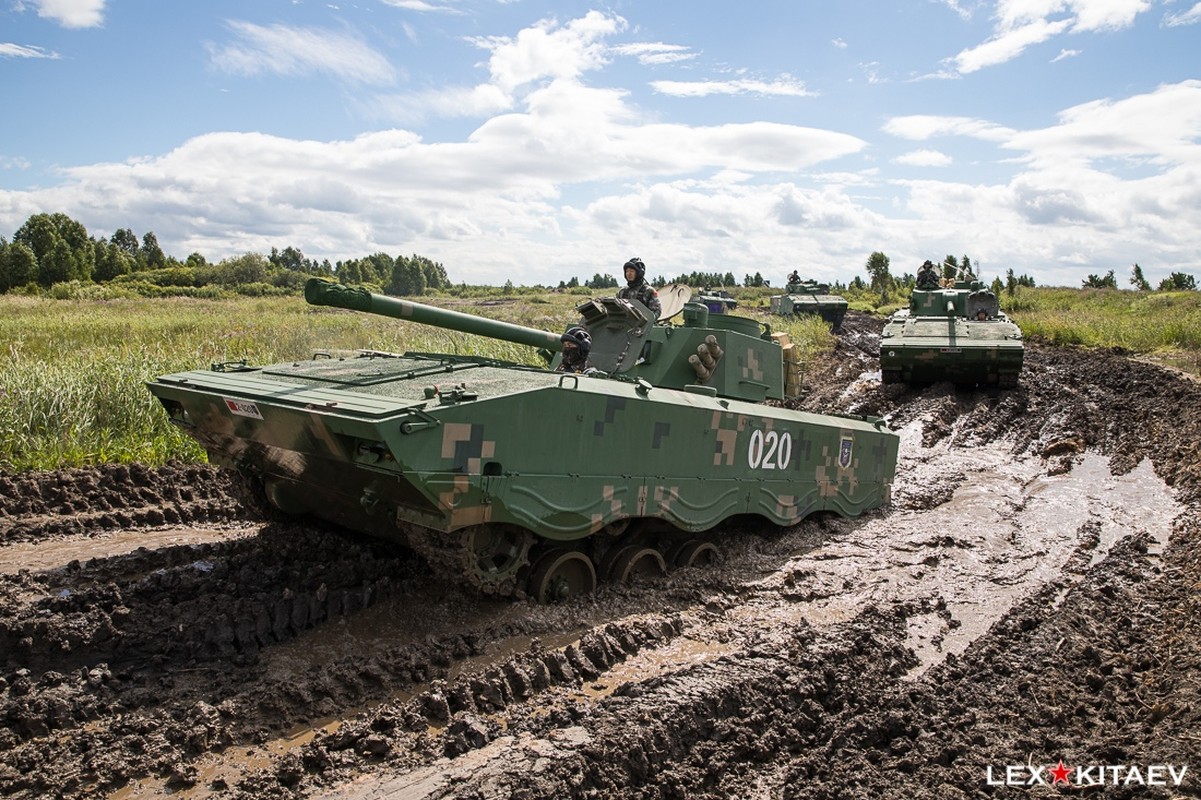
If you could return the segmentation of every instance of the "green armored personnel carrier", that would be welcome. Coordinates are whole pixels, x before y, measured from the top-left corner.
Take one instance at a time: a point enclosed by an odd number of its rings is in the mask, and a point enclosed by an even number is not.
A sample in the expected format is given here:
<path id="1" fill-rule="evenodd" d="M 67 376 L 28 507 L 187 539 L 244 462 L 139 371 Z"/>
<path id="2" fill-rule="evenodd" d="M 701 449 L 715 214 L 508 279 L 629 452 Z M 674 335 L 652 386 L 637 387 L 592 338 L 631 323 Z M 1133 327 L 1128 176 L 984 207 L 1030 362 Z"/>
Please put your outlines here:
<path id="1" fill-rule="evenodd" d="M 881 337 L 880 357 L 882 382 L 920 384 L 948 381 L 963 385 L 994 385 L 1005 388 L 1016 387 L 1023 362 L 1024 348 L 1021 329 L 1000 310 L 997 296 L 979 280 L 957 280 L 952 287 L 913 291 L 908 308 L 895 312 L 886 324 Z"/>
<path id="2" fill-rule="evenodd" d="M 592 590 L 599 579 L 624 580 L 638 573 L 700 563 L 713 555 L 721 541 L 706 533 L 731 516 L 748 515 L 785 527 L 821 510 L 852 517 L 889 501 L 899 440 L 880 419 L 816 415 L 764 404 L 783 397 L 784 375 L 780 346 L 755 319 L 709 314 L 707 307 L 682 299 L 663 316 L 682 315 L 682 324 L 657 323 L 641 302 L 611 298 L 592 299 L 576 308 L 591 340 L 590 374 L 562 372 L 562 336 L 312 279 L 304 292 L 309 303 L 363 311 L 529 345 L 550 357 L 544 369 L 475 357 L 417 353 L 364 352 L 352 357 L 321 357 L 261 367 L 234 365 L 162 376 L 148 384 L 174 423 L 203 444 L 212 462 L 237 469 L 276 509 L 295 514 L 312 514 L 351 529 L 402 542 L 420 552 L 435 569 L 492 595 L 529 594 L 545 602 Z"/>
<path id="3" fill-rule="evenodd" d="M 773 295 L 770 299 L 770 306 L 773 313 L 781 315 L 816 315 L 828 322 L 833 330 L 840 328 L 849 304 L 843 297 L 830 294 L 830 285 L 809 280 L 787 282 L 783 295 Z"/>

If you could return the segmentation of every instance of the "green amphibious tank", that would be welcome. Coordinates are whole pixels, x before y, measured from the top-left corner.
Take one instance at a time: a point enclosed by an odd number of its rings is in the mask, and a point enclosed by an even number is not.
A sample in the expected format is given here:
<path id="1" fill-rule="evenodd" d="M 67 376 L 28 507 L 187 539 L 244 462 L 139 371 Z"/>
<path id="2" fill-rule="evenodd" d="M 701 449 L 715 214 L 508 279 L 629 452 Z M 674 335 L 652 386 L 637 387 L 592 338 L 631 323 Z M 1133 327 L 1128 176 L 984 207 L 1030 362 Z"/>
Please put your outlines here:
<path id="1" fill-rule="evenodd" d="M 657 323 L 641 302 L 611 298 L 592 299 L 576 308 L 591 339 L 591 374 L 561 372 L 561 335 L 438 308 L 313 279 L 304 288 L 308 303 L 357 310 L 530 345 L 549 358 L 545 369 L 466 356 L 368 351 L 349 357 L 326 356 L 263 367 L 229 364 L 159 377 L 148 385 L 173 422 L 204 445 L 212 462 L 235 468 L 275 507 L 287 513 L 312 514 L 351 529 L 402 542 L 421 553 L 438 572 L 458 577 L 489 595 L 531 595 L 545 602 L 592 590 L 599 579 L 624 580 L 636 573 L 702 563 L 714 554 L 718 540 L 703 534 L 734 515 L 749 515 L 786 527 L 819 510 L 850 517 L 888 503 L 899 441 L 880 419 L 805 413 L 763 403 L 783 398 L 784 372 L 779 341 L 758 321 L 730 315 L 709 315 L 707 308 L 680 295 L 664 315 L 683 313 L 682 324 Z"/>
<path id="2" fill-rule="evenodd" d="M 785 294 L 772 296 L 769 301 L 772 312 L 779 315 L 817 315 L 829 323 L 832 329 L 839 329 L 849 306 L 845 298 L 830 294 L 830 285 L 810 280 L 788 281 L 785 287 Z"/>
<path id="3" fill-rule="evenodd" d="M 949 381 L 964 385 L 989 384 L 1011 389 L 1017 385 L 1024 354 L 1021 329 L 1000 310 L 997 295 L 975 279 L 957 280 L 951 288 L 913 290 L 908 308 L 896 311 L 884 327 L 879 350 L 883 383 L 927 384 L 938 381 Z"/>

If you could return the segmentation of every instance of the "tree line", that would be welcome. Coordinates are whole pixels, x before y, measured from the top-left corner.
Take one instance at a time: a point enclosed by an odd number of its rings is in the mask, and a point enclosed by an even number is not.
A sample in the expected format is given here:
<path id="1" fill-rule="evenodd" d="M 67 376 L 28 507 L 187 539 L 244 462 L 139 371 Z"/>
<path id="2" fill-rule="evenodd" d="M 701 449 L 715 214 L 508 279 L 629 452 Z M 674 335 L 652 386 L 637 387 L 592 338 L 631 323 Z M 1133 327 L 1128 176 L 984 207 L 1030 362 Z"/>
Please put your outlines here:
<path id="1" fill-rule="evenodd" d="M 871 283 L 865 283 L 858 275 L 847 288 L 874 292 L 885 298 L 893 291 L 899 289 L 912 290 L 916 284 L 916 276 L 912 273 L 906 273 L 897 278 L 890 274 L 890 259 L 885 253 L 876 251 L 870 255 L 865 265 Z M 1033 277 L 1024 274 L 1017 275 L 1011 267 L 1006 272 L 1004 281 L 995 276 L 990 285 L 991 290 L 998 295 L 1004 292 L 1013 297 L 1018 287 L 1035 287 L 1036 283 Z M 974 271 L 970 257 L 964 254 L 961 259 L 948 254 L 939 265 L 945 279 L 955 279 L 963 273 L 972 275 L 977 281 L 984 278 Z M 1198 289 L 1194 276 L 1179 272 L 1172 272 L 1169 276 L 1161 280 L 1155 292 L 1194 290 Z M 1103 277 L 1091 274 L 1082 282 L 1083 288 L 1119 289 L 1115 271 L 1111 269 Z M 1139 263 L 1134 263 L 1129 283 L 1137 291 L 1149 292 L 1153 289 L 1146 279 Z"/>
<path id="2" fill-rule="evenodd" d="M 734 287 L 740 285 L 732 272 L 721 273 L 713 272 L 694 271 L 689 273 L 682 273 L 670 279 L 658 275 L 647 280 L 658 289 L 671 283 L 680 284 L 696 287 Z M 616 288 L 620 286 L 618 278 L 610 274 L 595 273 L 593 277 L 581 283 L 577 276 L 560 282 L 558 288 L 563 289 L 570 289 L 582 286 L 592 289 L 601 289 Z M 759 287 L 771 285 L 769 281 L 764 280 L 760 273 L 756 272 L 753 276 L 748 274 L 741 285 Z"/>
<path id="3" fill-rule="evenodd" d="M 858 275 L 847 288 L 863 291 L 869 291 L 880 296 L 883 302 L 887 302 L 892 293 L 902 290 L 911 291 L 916 287 L 916 273 L 907 272 L 895 278 L 890 271 L 890 258 L 885 254 L 876 250 L 868 257 L 865 267 L 871 282 L 866 284 Z M 935 265 L 941 271 L 943 278 L 948 280 L 969 279 L 987 282 L 978 272 L 970 257 L 965 254 L 961 258 L 949 253 L 943 260 Z M 998 275 L 989 283 L 989 287 L 997 296 L 1004 292 L 1011 296 L 1015 294 L 1018 287 L 1036 287 L 1036 280 L 1027 274 L 1017 275 L 1010 267 L 1006 273 L 1004 282 Z"/>
<path id="4" fill-rule="evenodd" d="M 1194 276 L 1180 272 L 1171 272 L 1169 276 L 1161 280 L 1157 288 L 1159 292 L 1197 290 L 1197 284 Z M 1110 269 L 1105 276 L 1090 274 L 1082 283 L 1083 288 L 1118 289 L 1118 284 L 1114 270 Z M 1132 273 L 1128 283 L 1138 291 L 1151 291 L 1151 285 L 1146 279 L 1139 264 L 1135 263 L 1132 267 Z"/>
<path id="5" fill-rule="evenodd" d="M 393 256 L 382 252 L 359 258 L 333 262 L 306 258 L 297 247 L 272 248 L 270 255 L 248 253 L 212 263 L 196 251 L 182 261 L 163 252 L 153 231 L 139 237 L 129 228 L 118 229 L 109 237 L 90 237 L 84 225 L 62 213 L 34 213 L 9 240 L 0 236 L 0 294 L 16 291 L 39 291 L 70 282 L 116 285 L 140 294 L 191 293 L 203 295 L 208 290 L 231 290 L 247 294 L 295 291 L 311 276 L 333 277 L 345 283 L 368 284 L 395 295 L 418 295 L 452 286 L 444 265 L 422 256 Z"/>
<path id="6" fill-rule="evenodd" d="M 270 254 L 247 253 L 212 263 L 196 251 L 182 261 L 163 252 L 153 231 L 139 237 L 129 228 L 118 229 L 109 237 L 91 237 L 83 224 L 62 213 L 34 213 L 14 234 L 11 242 L 0 236 L 0 294 L 15 291 L 35 292 L 68 282 L 118 285 L 138 294 L 190 293 L 199 295 L 232 290 L 246 294 L 296 291 L 311 276 L 327 276 L 349 284 L 365 284 L 394 295 L 416 295 L 453 287 L 444 265 L 420 255 L 394 256 L 380 252 L 363 257 L 333 262 L 306 258 L 298 247 L 272 248 Z M 833 283 L 832 291 L 847 290 L 876 293 L 884 303 L 894 291 L 914 289 L 916 274 L 891 275 L 889 256 L 879 251 L 871 253 L 865 265 L 869 283 L 857 275 L 849 284 Z M 733 273 L 695 271 L 674 276 L 670 281 L 661 276 L 650 281 L 659 288 L 670 282 L 699 287 L 734 287 L 740 284 Z M 1013 295 L 1018 287 L 1035 287 L 1035 279 L 1008 269 L 1003 282 L 998 276 L 990 283 L 993 292 Z M 947 255 L 940 264 L 945 277 L 954 279 L 963 271 L 974 274 L 970 256 Z M 1177 271 L 1160 281 L 1157 291 L 1197 290 L 1195 277 Z M 1114 269 L 1102 276 L 1090 274 L 1083 282 L 1083 288 L 1118 289 Z M 617 288 L 620 284 L 615 275 L 597 273 L 582 285 L 593 290 Z M 1134 263 L 1129 283 L 1136 291 L 1152 291 L 1139 264 Z M 771 285 L 757 272 L 745 275 L 741 285 L 751 288 Z M 581 286 L 577 277 L 559 283 L 562 290 Z"/>

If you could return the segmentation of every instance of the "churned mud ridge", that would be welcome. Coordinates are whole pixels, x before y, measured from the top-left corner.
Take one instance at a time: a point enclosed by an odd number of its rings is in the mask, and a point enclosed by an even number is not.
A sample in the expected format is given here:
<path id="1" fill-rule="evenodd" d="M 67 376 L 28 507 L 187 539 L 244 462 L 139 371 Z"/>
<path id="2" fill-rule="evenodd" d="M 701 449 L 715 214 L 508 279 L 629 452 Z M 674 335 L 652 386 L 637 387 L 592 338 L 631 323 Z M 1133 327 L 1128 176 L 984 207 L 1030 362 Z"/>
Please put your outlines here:
<path id="1" fill-rule="evenodd" d="M 914 659 L 903 645 L 904 615 L 868 609 L 854 621 L 818 631 L 804 623 L 768 630 L 749 628 L 727 630 L 720 609 L 676 619 L 657 619 L 593 630 L 576 645 L 551 655 L 538 651 L 495 670 L 485 704 L 447 715 L 449 691 L 438 688 L 399 709 L 384 708 L 331 736 L 317 738 L 281 769 L 280 780 L 313 781 L 327 783 L 373 770 L 404 768 L 408 776 L 387 782 L 389 796 L 416 798 L 497 796 L 535 798 L 727 797 L 736 795 L 761 767 L 827 739 L 827 718 L 848 708 L 864 709 L 874 705 L 883 687 L 894 682 Z M 708 626 L 723 628 L 723 656 L 695 661 L 646 679 L 614 680 L 606 671 L 638 652 L 640 644 L 663 648 L 682 635 L 704 638 Z M 237 787 L 239 798 L 272 790 L 262 774 Z M 545 690 L 531 702 L 505 703 L 506 689 L 517 700 L 529 700 L 531 686 Z M 405 733 L 432 725 L 428 733 Z"/>
<path id="2" fill-rule="evenodd" d="M 385 704 L 341 727 L 337 732 L 319 735 L 293 758 L 280 765 L 281 773 L 301 765 L 312 783 L 350 777 L 365 769 L 395 763 L 409 767 L 443 758 L 452 758 L 484 746 L 503 734 L 500 719 L 513 731 L 517 723 L 503 714 L 507 709 L 533 699 L 536 703 L 520 706 L 526 714 L 531 706 L 545 709 L 536 715 L 548 725 L 569 724 L 576 718 L 570 709 L 560 709 L 545 695 L 560 687 L 580 687 L 645 648 L 665 645 L 679 635 L 684 623 L 675 615 L 647 617 L 621 623 L 610 623 L 590 630 L 573 643 L 561 648 L 547 649 L 536 639 L 526 651 L 478 674 L 464 675 L 452 681 L 439 680 L 407 702 Z M 261 793 L 262 783 L 252 782 L 240 789 Z"/>
<path id="3" fill-rule="evenodd" d="M 32 670 L 65 669 L 100 659 L 122 665 L 152 659 L 192 662 L 251 659 L 260 647 L 287 639 L 331 616 L 353 613 L 388 592 L 390 584 L 412 570 L 411 556 L 403 550 L 380 558 L 394 548 L 368 539 L 352 539 L 322 527 L 270 526 L 257 537 L 149 551 L 141 550 L 122 556 L 71 563 L 65 569 L 0 578 L 0 596 L 6 601 L 0 617 L 0 648 L 7 664 L 20 664 Z"/>
<path id="4" fill-rule="evenodd" d="M 315 625 L 354 614 L 404 585 L 405 576 L 423 568 L 409 553 L 372 540 L 357 540 L 320 527 L 269 526 L 259 536 L 226 542 L 148 550 L 71 564 L 61 570 L 0 576 L 0 646 L 4 671 L 0 675 L 0 793 L 68 794 L 90 784 L 116 786 L 129 776 L 159 772 L 182 757 L 229 744 L 275 726 L 262 720 L 277 711 L 279 725 L 303 719 L 320 707 L 305 687 L 258 685 L 254 666 L 259 649 L 289 641 Z M 397 653 L 391 669 L 408 680 L 426 680 L 430 653 Z M 322 702 L 343 696 L 358 702 L 367 692 L 353 690 L 360 676 L 348 672 L 339 692 L 323 692 Z M 46 747 L 43 737 L 65 735 L 66 749 Z M 225 697 L 215 709 L 207 703 L 214 697 Z"/>
<path id="5" fill-rule="evenodd" d="M 155 470 L 141 465 L 106 465 L 57 471 L 10 474 L 0 471 L 0 544 L 147 526 L 188 523 L 194 524 L 227 522 L 245 517 L 246 513 L 233 499 L 233 485 L 229 471 L 205 465 L 187 465 L 174 463 Z"/>

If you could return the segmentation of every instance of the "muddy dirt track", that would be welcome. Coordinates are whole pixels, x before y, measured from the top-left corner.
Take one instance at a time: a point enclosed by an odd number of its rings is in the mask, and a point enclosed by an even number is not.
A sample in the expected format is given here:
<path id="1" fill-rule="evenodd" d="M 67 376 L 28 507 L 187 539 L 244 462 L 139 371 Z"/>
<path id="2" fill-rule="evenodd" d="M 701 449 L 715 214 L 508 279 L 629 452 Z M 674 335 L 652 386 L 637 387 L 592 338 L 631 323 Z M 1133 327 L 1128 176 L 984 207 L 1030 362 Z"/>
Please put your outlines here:
<path id="1" fill-rule="evenodd" d="M 884 415 L 903 438 L 893 508 L 852 520 L 821 516 L 784 531 L 743 524 L 724 528 L 722 563 L 614 587 L 557 607 L 479 598 L 433 579 L 419 559 L 400 548 L 310 523 L 263 521 L 241 511 L 226 475 L 206 467 L 110 467 L 0 478 L 0 797 L 453 798 L 926 798 L 1086 796 L 1149 798 L 1201 796 L 1201 384 L 1117 353 L 1029 347 L 1019 389 L 1006 392 L 881 386 L 876 372 L 879 322 L 851 315 L 837 349 L 811 371 L 803 409 Z"/>

